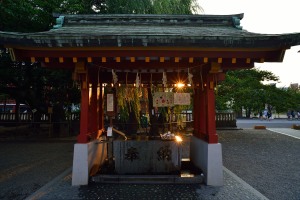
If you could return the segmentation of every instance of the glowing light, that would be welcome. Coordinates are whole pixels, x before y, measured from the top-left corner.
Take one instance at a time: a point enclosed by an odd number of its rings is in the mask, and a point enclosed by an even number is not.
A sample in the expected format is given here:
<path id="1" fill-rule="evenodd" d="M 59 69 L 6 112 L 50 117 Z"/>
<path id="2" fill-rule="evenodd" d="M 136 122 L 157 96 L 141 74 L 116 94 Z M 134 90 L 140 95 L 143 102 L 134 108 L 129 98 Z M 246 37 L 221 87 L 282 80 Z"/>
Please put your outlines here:
<path id="1" fill-rule="evenodd" d="M 175 84 L 177 88 L 182 88 L 186 85 L 183 83 L 179 82 Z"/>
<path id="2" fill-rule="evenodd" d="M 182 142 L 183 141 L 181 137 L 177 135 L 175 137 L 176 142 Z"/>
<path id="3" fill-rule="evenodd" d="M 181 172 L 180 177 L 191 178 L 196 176 L 193 174 L 188 173 L 190 172 L 185 172 L 183 173 L 182 174 Z"/>

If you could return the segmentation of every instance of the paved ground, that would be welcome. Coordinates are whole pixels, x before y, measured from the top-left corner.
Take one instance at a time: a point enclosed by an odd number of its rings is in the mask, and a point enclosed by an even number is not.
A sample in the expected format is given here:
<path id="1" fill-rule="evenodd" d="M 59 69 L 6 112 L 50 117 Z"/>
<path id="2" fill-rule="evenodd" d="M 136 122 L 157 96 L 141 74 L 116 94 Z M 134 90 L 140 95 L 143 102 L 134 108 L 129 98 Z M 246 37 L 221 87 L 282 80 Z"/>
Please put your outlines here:
<path id="1" fill-rule="evenodd" d="M 225 169 L 224 171 L 225 183 L 224 187 L 211 187 L 203 185 L 185 185 L 163 184 L 158 185 L 149 184 L 145 185 L 141 184 L 130 184 L 132 185 L 124 184 L 90 184 L 89 186 L 75 187 L 70 186 L 71 182 L 71 178 L 70 171 L 66 171 L 62 176 L 28 198 L 29 199 L 51 200 L 56 199 L 131 199 L 129 200 L 142 199 L 156 200 L 165 199 L 167 200 L 172 199 L 184 200 L 201 199 L 214 199 L 218 200 L 248 199 L 252 200 L 267 199 L 250 186 L 238 178 L 234 177 L 231 172 Z"/>
<path id="2" fill-rule="evenodd" d="M 299 200 L 300 198 L 300 149 L 300 140 L 295 138 L 266 130 L 262 130 L 244 129 L 243 131 L 231 132 L 224 131 L 219 133 L 220 139 L 223 149 L 223 164 L 234 173 L 261 193 L 270 199 L 276 199 L 280 200 L 291 199 Z M 282 132 L 297 134 L 300 136 L 300 131 L 289 129 L 282 129 Z"/>
<path id="3" fill-rule="evenodd" d="M 19 200 L 25 198 L 52 180 L 72 165 L 73 146 L 74 142 L 71 141 L 65 142 L 50 140 L 42 140 L 39 142 L 29 139 L 18 138 L 18 140 L 12 139 L 14 140 L 9 139 L 0 141 L 0 199 L 5 200 Z"/>
<path id="4" fill-rule="evenodd" d="M 261 130 L 246 129 L 242 130 L 229 130 L 218 131 L 223 148 L 224 179 L 225 183 L 223 187 L 211 187 L 203 185 L 158 185 L 94 184 L 88 186 L 76 187 L 71 187 L 71 171 L 73 148 L 73 142 L 54 141 L 39 143 L 34 141 L 28 142 L 21 141 L 17 142 L 8 141 L 0 143 L 0 199 L 23 199 L 27 197 L 30 199 L 45 199 L 49 200 L 56 199 L 220 199 L 224 200 L 228 199 L 251 199 L 300 200 L 300 140 L 294 137 L 291 137 L 267 130 Z M 283 132 L 290 131 L 292 134 L 300 136 L 300 131 L 291 131 L 291 129 L 279 129 Z"/>
<path id="5" fill-rule="evenodd" d="M 263 120 L 255 118 L 251 119 L 238 119 L 237 122 L 237 127 L 240 128 L 252 128 L 256 125 L 262 125 L 267 127 L 268 128 L 290 128 L 294 125 L 292 124 L 300 125 L 300 120 L 295 120 L 297 119 L 292 120 L 284 119 L 279 119 Z"/>

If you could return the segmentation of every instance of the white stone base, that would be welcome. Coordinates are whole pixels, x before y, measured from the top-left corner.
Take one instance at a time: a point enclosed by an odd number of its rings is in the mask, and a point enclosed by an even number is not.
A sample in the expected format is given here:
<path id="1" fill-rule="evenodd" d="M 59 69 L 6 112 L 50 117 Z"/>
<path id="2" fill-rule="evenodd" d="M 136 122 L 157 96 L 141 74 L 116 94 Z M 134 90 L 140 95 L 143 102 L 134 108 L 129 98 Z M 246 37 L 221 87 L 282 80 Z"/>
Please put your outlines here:
<path id="1" fill-rule="evenodd" d="M 72 174 L 72 186 L 87 185 L 88 183 L 89 176 L 94 174 L 104 162 L 107 157 L 107 143 L 100 142 L 101 140 L 102 139 L 98 139 L 86 144 L 80 144 L 78 143 L 74 145 L 73 167 Z"/>
<path id="2" fill-rule="evenodd" d="M 205 178 L 205 182 L 207 185 L 216 186 L 222 186 L 223 184 L 223 172 L 222 151 L 222 147 L 220 143 L 214 144 L 210 144 L 200 139 L 193 136 L 191 137 L 190 152 L 190 158 L 194 165 L 201 169 L 203 171 Z"/>

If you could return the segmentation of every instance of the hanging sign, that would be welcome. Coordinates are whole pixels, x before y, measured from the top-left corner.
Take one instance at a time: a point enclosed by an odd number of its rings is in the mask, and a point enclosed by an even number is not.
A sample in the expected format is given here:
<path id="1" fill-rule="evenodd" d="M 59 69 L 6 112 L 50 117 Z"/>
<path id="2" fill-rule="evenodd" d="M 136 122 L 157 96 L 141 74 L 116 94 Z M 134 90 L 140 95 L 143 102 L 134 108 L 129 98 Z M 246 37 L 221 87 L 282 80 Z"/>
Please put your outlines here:
<path id="1" fill-rule="evenodd" d="M 108 127 L 107 130 L 107 135 L 108 137 L 112 137 L 113 136 L 112 133 L 112 127 Z"/>
<path id="2" fill-rule="evenodd" d="M 155 92 L 153 96 L 153 107 L 163 107 L 174 106 L 173 99 L 174 97 L 172 92 Z"/>
<path id="3" fill-rule="evenodd" d="M 107 115 L 110 116 L 115 116 L 115 101 L 114 94 L 112 93 L 108 93 L 107 96 L 106 100 L 108 101 L 106 101 L 107 105 L 106 107 Z"/>
<path id="4" fill-rule="evenodd" d="M 114 110 L 114 98 L 113 94 L 107 94 L 107 111 L 109 112 L 113 112 Z"/>
<path id="5" fill-rule="evenodd" d="M 174 93 L 174 105 L 190 105 L 190 93 Z"/>

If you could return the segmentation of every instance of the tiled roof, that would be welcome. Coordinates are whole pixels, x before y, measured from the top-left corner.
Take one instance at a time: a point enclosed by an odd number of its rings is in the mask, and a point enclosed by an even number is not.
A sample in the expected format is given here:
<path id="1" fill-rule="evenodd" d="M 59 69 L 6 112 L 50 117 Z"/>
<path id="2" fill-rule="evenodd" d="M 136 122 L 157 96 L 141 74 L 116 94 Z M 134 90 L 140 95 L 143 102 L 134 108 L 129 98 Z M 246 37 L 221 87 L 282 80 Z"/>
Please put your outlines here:
<path id="1" fill-rule="evenodd" d="M 64 15 L 57 19 L 58 24 L 52 29 L 46 32 L 28 33 L 16 33 L 0 32 L 0 44 L 29 46 L 38 47 L 103 47 L 148 47 L 155 46 L 198 47 L 224 48 L 228 47 L 245 48 L 284 48 L 300 44 L 300 33 L 286 34 L 266 34 L 252 33 L 242 29 L 239 22 L 243 18 L 243 14 L 235 15 Z"/>

